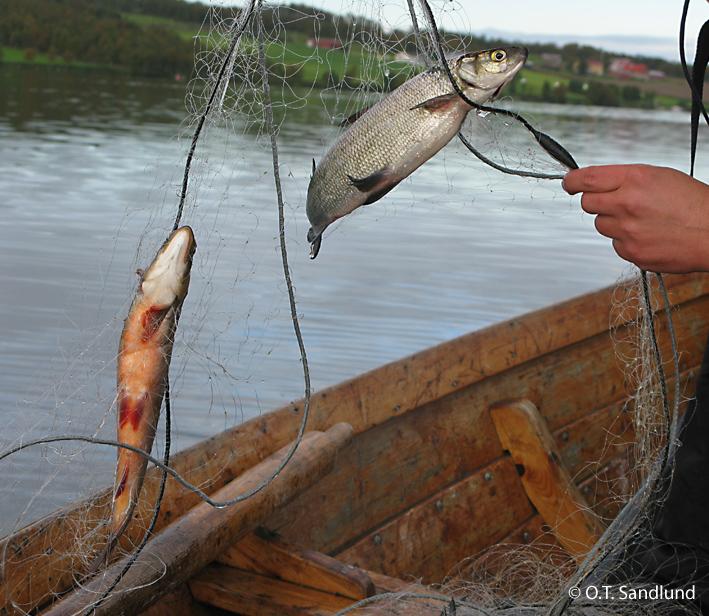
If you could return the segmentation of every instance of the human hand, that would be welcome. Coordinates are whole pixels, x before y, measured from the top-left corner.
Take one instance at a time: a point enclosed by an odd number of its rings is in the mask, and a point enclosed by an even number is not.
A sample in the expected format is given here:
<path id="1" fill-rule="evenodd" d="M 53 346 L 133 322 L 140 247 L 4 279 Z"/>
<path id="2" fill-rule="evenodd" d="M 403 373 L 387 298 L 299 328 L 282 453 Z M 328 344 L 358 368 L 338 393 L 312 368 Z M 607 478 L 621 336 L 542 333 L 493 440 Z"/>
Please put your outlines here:
<path id="1" fill-rule="evenodd" d="M 561 184 L 569 194 L 583 193 L 581 205 L 586 212 L 596 215 L 595 226 L 599 233 L 613 240 L 613 247 L 619 256 L 643 269 L 655 272 L 682 273 L 697 271 L 709 271 L 709 186 L 673 169 L 646 165 L 635 164 L 587 167 L 569 172 Z"/>

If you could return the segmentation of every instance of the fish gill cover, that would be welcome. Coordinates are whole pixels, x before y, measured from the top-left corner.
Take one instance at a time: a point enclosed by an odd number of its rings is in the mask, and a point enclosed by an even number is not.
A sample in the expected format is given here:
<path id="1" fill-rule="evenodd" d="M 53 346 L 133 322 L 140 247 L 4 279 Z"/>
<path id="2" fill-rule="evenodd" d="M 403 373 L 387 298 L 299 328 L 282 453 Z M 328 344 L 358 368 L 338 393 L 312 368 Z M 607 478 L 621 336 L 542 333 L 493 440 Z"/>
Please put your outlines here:
<path id="1" fill-rule="evenodd" d="M 349 345 L 356 349 L 354 366 L 365 370 L 370 349 L 357 347 L 357 339 L 318 296 L 322 291 L 352 297 L 368 293 L 369 280 L 338 281 L 333 264 L 308 263 L 304 207 L 313 156 L 317 164 L 343 129 L 337 126 L 425 69 L 446 72 L 443 61 L 471 51 L 466 35 L 474 26 L 475 13 L 468 2 L 441 2 L 433 7 L 457 26 L 438 33 L 428 2 L 409 0 L 407 13 L 391 22 L 380 0 L 343 1 L 343 17 L 327 18 L 315 9 L 251 0 L 242 8 L 220 5 L 209 8 L 195 40 L 195 69 L 186 94 L 187 111 L 166 178 L 162 170 L 149 194 L 136 194 L 119 228 L 106 230 L 104 249 L 119 255 L 135 252 L 132 265 L 112 258 L 99 297 L 85 293 L 94 325 L 85 328 L 75 314 L 77 340 L 63 352 L 62 370 L 40 398 L 20 404 L 3 431 L 2 451 L 18 451 L 3 459 L 3 532 L 11 534 L 39 516 L 114 483 L 115 449 L 95 445 L 115 440 L 118 395 L 114 381 L 118 341 L 138 281 L 128 271 L 148 266 L 170 230 L 189 223 L 197 240 L 190 285 L 174 340 L 167 396 L 173 429 L 159 428 L 152 462 L 158 463 L 167 440 L 177 450 L 205 435 L 183 427 L 183 418 L 194 417 L 207 433 L 234 426 L 291 399 L 306 398 L 293 439 L 304 432 L 310 387 L 308 356 Z M 470 111 L 459 134 L 489 166 L 472 158 L 461 145 L 446 163 L 449 189 L 445 203 L 425 204 L 440 195 L 405 196 L 429 216 L 445 217 L 447 207 L 485 207 L 485 197 L 496 190 L 499 172 L 522 174 L 516 189 L 529 199 L 541 194 L 564 205 L 569 201 L 543 177 L 562 177 L 569 158 L 551 156 L 540 144 L 546 118 L 524 113 L 528 124 L 513 113 L 497 113 L 488 106 Z M 510 602 L 528 613 L 545 611 L 560 595 L 576 569 L 553 552 L 538 553 L 518 547 L 502 574 L 490 554 L 468 564 L 430 596 L 451 613 L 509 613 Z M 640 283 L 634 296 L 619 303 L 639 321 L 640 351 L 632 355 L 642 399 L 634 406 L 641 425 L 639 458 L 648 464 L 640 482 L 656 473 L 654 462 L 666 443 L 655 438 L 669 420 L 646 305 Z M 58 597 L 90 567 L 105 547 L 110 494 L 68 521 L 62 538 L 50 544 L 63 554 L 44 599 Z M 386 198 L 329 229 L 332 244 L 355 232 L 358 251 L 396 252 L 398 240 L 375 232 L 379 218 L 405 215 Z M 13 578 L 13 570 L 22 560 L 5 542 L 2 555 L 6 606 L 29 611 L 24 582 Z M 158 517 L 155 499 L 138 507 L 134 532 L 119 545 L 120 552 L 135 552 Z M 317 386 L 344 378 L 353 367 L 330 363 L 328 374 L 313 374 Z M 457 176 L 479 174 L 476 196 L 456 191 Z M 270 207 L 243 199 L 241 186 L 258 185 Z M 414 592 L 376 598 L 385 614 L 394 602 L 417 600 Z M 396 334 L 421 348 L 436 337 L 415 337 L 403 326 Z M 639 486 L 617 486 L 612 498 L 627 502 Z M 493 107 L 508 110 L 517 107 L 503 92 Z M 534 587 L 519 587 L 519 570 L 525 569 Z M 332 126 L 324 132 L 312 132 L 311 118 Z M 315 280 L 325 277 L 331 281 L 313 292 Z M 121 298 L 122 305 L 105 305 L 106 297 Z M 43 440 L 44 445 L 20 450 L 32 440 Z M 602 613 L 603 606 L 570 607 Z M 158 480 L 151 480 L 150 494 L 158 494 Z M 61 441 L 67 433 L 86 440 Z M 344 257 L 331 250 L 330 261 Z"/>

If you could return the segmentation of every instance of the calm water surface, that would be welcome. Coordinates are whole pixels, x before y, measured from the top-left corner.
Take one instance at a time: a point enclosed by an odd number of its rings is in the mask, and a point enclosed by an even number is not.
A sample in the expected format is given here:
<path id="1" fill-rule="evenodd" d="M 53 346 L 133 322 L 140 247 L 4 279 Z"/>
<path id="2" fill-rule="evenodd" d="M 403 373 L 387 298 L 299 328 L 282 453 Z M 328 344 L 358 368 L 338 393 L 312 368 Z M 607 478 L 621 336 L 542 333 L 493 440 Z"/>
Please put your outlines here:
<path id="1" fill-rule="evenodd" d="M 109 74 L 0 66 L 0 404 L 3 420 L 0 448 L 46 434 L 73 433 L 112 435 L 115 358 L 119 332 L 136 284 L 135 268 L 148 264 L 172 223 L 188 136 L 184 84 L 137 80 Z M 312 156 L 321 157 L 335 132 L 317 96 L 288 110 L 281 125 L 280 142 L 290 259 L 314 385 L 318 389 L 466 332 L 615 282 L 627 267 L 594 231 L 592 222 L 555 182 L 532 181 L 496 174 L 452 144 L 381 202 L 347 217 L 326 236 L 317 261 L 308 260 L 304 203 Z M 302 374 L 291 327 L 277 244 L 277 224 L 270 151 L 256 128 L 234 114 L 227 128 L 211 128 L 199 149 L 191 195 L 184 221 L 194 227 L 198 243 L 190 292 L 185 304 L 172 367 L 176 449 L 303 395 Z M 516 105 L 569 148 L 580 163 L 645 162 L 687 168 L 688 118 L 684 113 Z M 114 450 L 68 444 L 60 448 L 35 448 L 0 464 L 0 534 L 113 480 Z M 709 170 L 704 162 L 697 175 L 706 180 Z"/>

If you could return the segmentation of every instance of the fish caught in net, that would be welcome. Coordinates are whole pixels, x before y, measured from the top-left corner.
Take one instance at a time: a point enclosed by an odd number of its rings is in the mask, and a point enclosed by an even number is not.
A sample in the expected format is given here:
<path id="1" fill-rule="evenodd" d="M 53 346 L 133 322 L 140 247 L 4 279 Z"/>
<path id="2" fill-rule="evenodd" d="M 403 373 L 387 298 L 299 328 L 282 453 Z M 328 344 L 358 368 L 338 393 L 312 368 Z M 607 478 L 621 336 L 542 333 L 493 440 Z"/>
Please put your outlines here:
<path id="1" fill-rule="evenodd" d="M 141 234 L 141 261 L 161 239 L 193 227 L 200 249 L 192 264 L 191 304 L 176 336 L 175 327 L 186 288 L 164 307 L 157 299 L 140 322 L 149 339 L 169 320 L 157 358 L 169 364 L 173 346 L 177 349 L 170 383 L 166 382 L 167 365 L 160 365 L 166 405 L 179 407 L 187 402 L 180 392 L 187 381 L 196 381 L 213 408 L 223 409 L 225 425 L 239 425 L 238 410 L 246 405 L 252 415 L 260 411 L 259 388 L 272 377 L 268 362 L 276 355 L 298 379 L 281 397 L 304 395 L 291 445 L 274 472 L 254 488 L 225 503 L 209 498 L 210 477 L 184 478 L 150 452 L 156 432 L 138 440 L 111 434 L 109 417 L 116 412 L 120 425 L 142 420 L 144 391 L 128 401 L 124 385 L 109 394 L 103 385 L 82 422 L 85 435 L 66 429 L 79 423 L 52 407 L 55 422 L 44 438 L 13 437 L 3 448 L 3 465 L 41 445 L 60 475 L 98 444 L 119 449 L 119 466 L 111 493 L 88 499 L 80 514 L 68 518 L 60 581 L 42 599 L 60 598 L 117 544 L 114 557 L 139 553 L 155 527 L 164 527 L 167 515 L 159 509 L 167 474 L 212 507 L 223 508 L 242 502 L 268 486 L 291 461 L 308 427 L 311 387 L 307 339 L 302 330 L 293 266 L 288 262 L 293 249 L 316 256 L 324 230 L 343 217 L 342 226 L 366 216 L 373 224 L 394 189 L 452 140 L 461 142 L 471 170 L 518 175 L 536 189 L 540 182 L 559 179 L 577 163 L 561 143 L 565 135 L 548 135 L 542 118 L 518 113 L 515 99 L 504 92 L 526 60 L 526 50 L 514 47 L 473 50 L 465 35 L 438 30 L 434 10 L 461 25 L 455 32 L 468 31 L 471 17 L 462 1 L 432 8 L 426 0 L 409 0 L 394 17 L 379 0 L 353 0 L 336 19 L 325 19 L 316 9 L 251 0 L 244 7 L 216 6 L 209 9 L 195 41 L 195 71 L 187 93 L 187 113 L 179 146 L 184 158 Z M 555 614 L 676 613 L 676 602 L 634 603 L 621 606 L 569 600 L 569 587 L 616 582 L 631 552 L 632 539 L 648 527 L 671 467 L 676 442 L 679 384 L 668 389 L 667 356 L 663 356 L 655 336 L 655 314 L 661 314 L 672 331 L 671 313 L 651 303 L 645 272 L 630 295 L 620 299 L 619 324 L 637 323 L 633 345 L 616 343 L 635 393 L 631 403 L 636 439 L 634 481 L 609 492 L 623 509 L 585 561 L 577 563 L 554 549 L 500 547 L 470 559 L 440 586 L 375 596 L 339 613 L 403 613 L 418 601 L 440 607 L 442 614 Z M 313 115 L 331 124 L 325 137 L 311 138 L 308 152 L 290 150 L 287 118 Z M 251 180 L 268 187 L 273 208 L 269 213 L 243 202 L 234 209 L 226 193 Z M 411 146 L 436 130 L 423 122 L 444 112 L 450 120 L 429 152 Z M 112 322 L 86 349 L 88 356 L 98 356 L 97 347 L 108 345 L 126 311 L 117 308 Z M 481 63 L 505 63 L 503 78 L 482 85 L 477 67 Z M 98 373 L 94 367 L 87 375 L 64 378 L 84 394 Z M 227 243 L 239 244 L 239 263 L 225 263 L 221 255 Z M 226 285 L 214 287 L 215 271 L 228 266 L 235 271 Z M 150 421 L 156 421 L 163 394 L 151 390 Z M 102 370 L 127 359 L 125 343 L 115 356 L 102 359 Z M 105 483 L 110 471 L 82 486 L 84 496 Z M 221 335 L 236 329 L 238 343 L 223 349 Z M 247 136 L 252 149 L 231 151 L 237 136 Z M 400 101 L 412 84 L 425 84 L 428 90 Z M 226 215 L 242 234 L 236 237 L 221 230 Z M 140 483 L 148 461 L 163 471 Z M 671 379 L 678 379 L 677 351 L 673 342 Z M 6 575 L 16 561 L 7 552 L 2 556 Z M 378 144 L 370 134 L 383 135 L 382 126 L 393 130 Z M 114 590 L 114 583 L 92 605 L 97 606 Z M 140 282 L 143 293 L 152 271 L 148 268 Z M 327 232 L 338 242 L 340 222 Z M 158 435 L 169 445 L 172 428 Z M 361 205 L 375 206 L 348 218 Z M 114 512 L 128 495 L 122 516 Z M 21 513 L 13 531 L 28 521 Z M 179 425 L 179 411 L 171 413 L 172 423 Z M 22 597 L 9 600 L 23 610 Z M 335 169 L 339 186 L 327 175 Z M 129 474 L 140 477 L 130 488 Z"/>

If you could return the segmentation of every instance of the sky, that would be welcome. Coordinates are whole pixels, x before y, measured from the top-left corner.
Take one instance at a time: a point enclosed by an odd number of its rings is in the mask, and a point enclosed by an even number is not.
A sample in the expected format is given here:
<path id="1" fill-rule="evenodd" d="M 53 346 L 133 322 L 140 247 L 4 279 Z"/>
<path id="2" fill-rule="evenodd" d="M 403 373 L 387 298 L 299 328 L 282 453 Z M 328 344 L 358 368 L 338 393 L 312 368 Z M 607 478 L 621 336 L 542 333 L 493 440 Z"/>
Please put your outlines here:
<path id="1" fill-rule="evenodd" d="M 586 42 L 613 50 L 631 53 L 651 53 L 678 60 L 676 45 L 683 0 L 430 0 L 440 26 L 459 31 L 508 33 L 525 35 L 522 40 L 533 40 L 532 35 L 565 35 L 563 42 L 576 38 L 593 36 L 599 40 Z M 406 0 L 298 0 L 298 3 L 306 4 L 338 13 L 373 14 L 394 27 L 406 25 L 407 5 Z M 709 2 L 705 0 L 691 0 L 687 37 L 691 46 L 702 23 L 709 18 Z M 641 41 L 637 39 L 624 41 L 607 35 L 621 35 L 625 37 L 649 37 L 654 40 Z M 221 0 L 220 4 L 242 5 L 244 3 Z M 286 5 L 291 0 L 283 0 Z"/>

